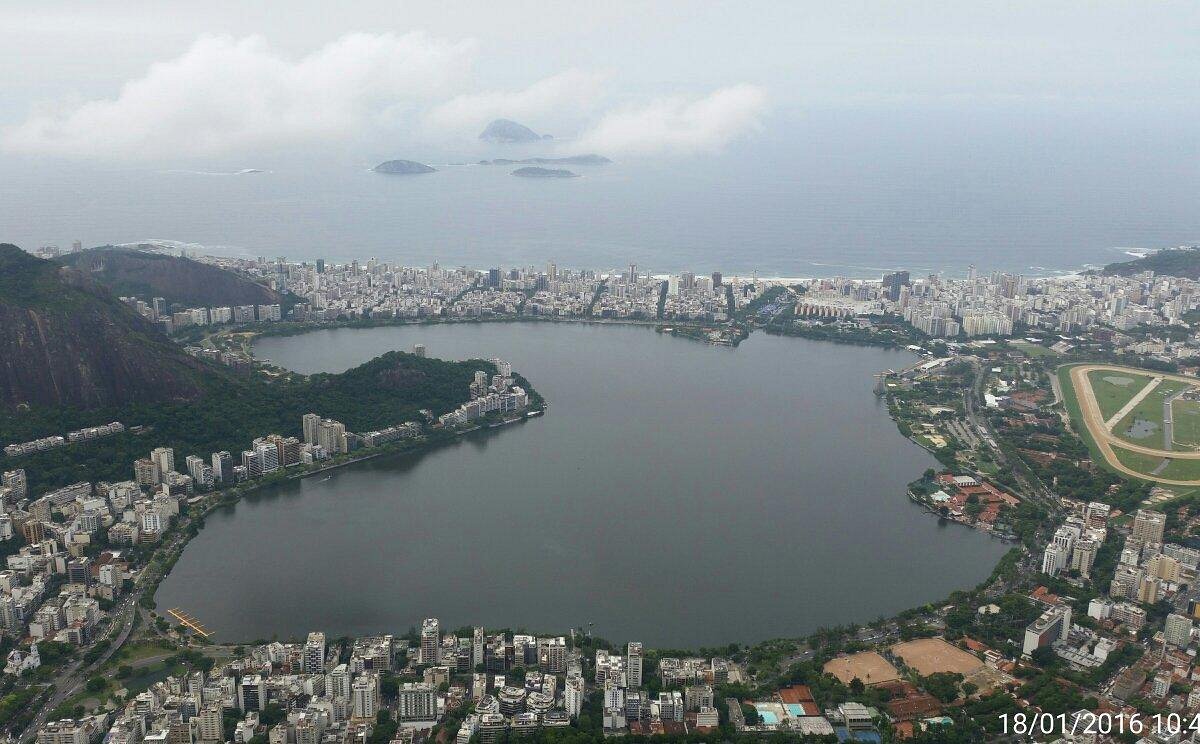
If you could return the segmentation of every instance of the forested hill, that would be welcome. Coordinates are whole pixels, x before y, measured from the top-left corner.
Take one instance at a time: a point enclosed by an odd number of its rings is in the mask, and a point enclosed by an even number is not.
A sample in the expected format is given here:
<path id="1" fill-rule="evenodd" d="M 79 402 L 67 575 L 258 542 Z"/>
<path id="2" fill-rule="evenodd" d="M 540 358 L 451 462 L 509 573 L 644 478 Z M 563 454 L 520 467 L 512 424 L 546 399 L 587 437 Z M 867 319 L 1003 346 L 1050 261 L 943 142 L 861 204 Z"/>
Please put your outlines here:
<path id="1" fill-rule="evenodd" d="M 119 296 L 134 296 L 147 301 L 154 297 L 163 297 L 168 303 L 194 307 L 202 307 L 288 303 L 278 292 L 225 269 L 185 258 L 131 248 L 106 246 L 77 252 L 62 257 L 60 261 L 87 274 Z"/>
<path id="2" fill-rule="evenodd" d="M 392 351 L 346 372 L 268 381 L 258 376 L 224 378 L 211 384 L 199 400 L 184 402 L 136 402 L 86 411 L 71 408 L 43 409 L 16 415 L 0 415 L 0 443 L 21 441 L 115 420 L 147 428 L 141 435 L 130 432 L 20 458 L 0 457 L 3 466 L 27 468 L 31 490 L 42 491 L 81 480 L 125 480 L 133 477 L 132 462 L 158 446 L 174 447 L 177 463 L 190 453 L 208 459 L 212 452 L 227 450 L 236 455 L 250 446 L 252 439 L 271 433 L 300 437 L 302 415 L 311 412 L 342 421 L 352 431 L 365 432 L 420 419 L 419 409 L 428 408 L 436 415 L 448 412 L 469 399 L 469 386 L 477 369 L 493 375 L 495 366 L 484 361 L 449 362 Z"/>
<path id="3" fill-rule="evenodd" d="M 1125 262 L 1112 263 L 1102 268 L 1102 273 L 1107 275 L 1128 276 L 1151 270 L 1157 275 L 1162 275 L 1200 280 L 1200 248 L 1190 247 L 1162 250 L 1144 257 Z"/>
<path id="4" fill-rule="evenodd" d="M 207 365 L 189 356 L 133 310 L 85 274 L 33 256 L 10 244 L 0 244 L 0 414 L 29 408 L 68 407 L 81 409 L 116 406 L 132 402 L 191 401 L 202 395 L 202 374 Z"/>

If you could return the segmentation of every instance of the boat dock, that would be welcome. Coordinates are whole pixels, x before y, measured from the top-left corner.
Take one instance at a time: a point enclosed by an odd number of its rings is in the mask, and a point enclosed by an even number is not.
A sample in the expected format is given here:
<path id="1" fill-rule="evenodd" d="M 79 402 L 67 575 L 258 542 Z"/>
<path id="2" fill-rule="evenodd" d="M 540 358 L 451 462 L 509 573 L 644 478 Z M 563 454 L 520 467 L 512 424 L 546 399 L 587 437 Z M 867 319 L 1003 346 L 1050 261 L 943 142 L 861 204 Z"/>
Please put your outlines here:
<path id="1" fill-rule="evenodd" d="M 208 630 L 198 619 L 179 608 L 171 608 L 167 613 L 181 624 L 198 635 L 207 638 L 212 635 L 212 631 Z"/>

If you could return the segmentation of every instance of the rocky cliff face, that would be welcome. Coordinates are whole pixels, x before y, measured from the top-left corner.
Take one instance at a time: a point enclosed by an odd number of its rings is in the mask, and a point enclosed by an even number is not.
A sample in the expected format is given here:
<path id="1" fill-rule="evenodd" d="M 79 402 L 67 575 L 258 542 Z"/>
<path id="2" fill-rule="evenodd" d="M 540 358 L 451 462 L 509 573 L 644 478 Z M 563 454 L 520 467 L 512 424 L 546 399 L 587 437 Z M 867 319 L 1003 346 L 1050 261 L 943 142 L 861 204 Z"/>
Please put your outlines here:
<path id="1" fill-rule="evenodd" d="M 196 399 L 203 393 L 202 378 L 209 366 L 193 358 L 84 273 L 33 257 L 12 245 L 0 244 L 0 410 L 14 410 L 26 407 L 71 406 L 85 409 L 130 403 Z"/>
<path id="2" fill-rule="evenodd" d="M 184 258 L 120 247 L 102 247 L 70 254 L 62 259 L 63 263 L 84 273 L 119 296 L 136 296 L 147 301 L 154 297 L 163 297 L 169 303 L 202 307 L 279 303 L 282 299 L 277 292 L 224 269 Z"/>

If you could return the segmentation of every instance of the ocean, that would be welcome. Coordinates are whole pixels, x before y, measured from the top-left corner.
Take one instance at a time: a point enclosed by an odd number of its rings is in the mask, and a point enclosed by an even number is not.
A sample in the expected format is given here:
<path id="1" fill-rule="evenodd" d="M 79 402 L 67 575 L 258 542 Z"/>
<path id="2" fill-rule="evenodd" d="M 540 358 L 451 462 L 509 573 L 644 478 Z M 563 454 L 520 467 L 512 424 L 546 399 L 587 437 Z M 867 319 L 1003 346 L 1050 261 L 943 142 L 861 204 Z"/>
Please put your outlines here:
<path id="1" fill-rule="evenodd" d="M 473 165 L 479 159 L 572 153 L 570 141 L 519 148 L 468 143 L 438 150 L 398 144 L 239 155 L 214 161 L 116 165 L 0 156 L 0 239 L 27 248 L 80 241 L 86 246 L 154 240 L 178 241 L 204 253 L 343 261 L 372 258 L 415 265 L 540 266 L 552 260 L 562 267 L 608 270 L 634 264 L 650 272 L 721 271 L 731 275 L 872 277 L 891 269 L 962 274 L 968 266 L 1046 276 L 1129 258 L 1129 252 L 1200 241 L 1200 164 L 1193 125 L 1164 116 L 1153 127 L 1130 115 L 1092 118 L 1037 108 L 1027 113 L 873 108 L 775 115 L 759 133 L 719 153 L 655 158 L 614 158 L 609 166 L 568 166 L 583 177 L 571 179 L 522 179 L 509 175 L 514 167 Z M 386 177 L 369 171 L 380 160 L 414 159 L 438 166 L 437 174 Z"/>

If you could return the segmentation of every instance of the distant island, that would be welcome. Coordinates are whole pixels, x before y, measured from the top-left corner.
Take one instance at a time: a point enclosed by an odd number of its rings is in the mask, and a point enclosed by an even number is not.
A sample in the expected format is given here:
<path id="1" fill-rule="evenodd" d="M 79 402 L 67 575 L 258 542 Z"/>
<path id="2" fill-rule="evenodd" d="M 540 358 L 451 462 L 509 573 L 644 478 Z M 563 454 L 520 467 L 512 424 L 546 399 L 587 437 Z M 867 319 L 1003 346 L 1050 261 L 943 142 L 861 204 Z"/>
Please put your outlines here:
<path id="1" fill-rule="evenodd" d="M 506 119 L 497 119 L 488 124 L 484 131 L 480 134 L 479 139 L 490 142 L 501 143 L 515 143 L 539 141 L 545 139 L 552 139 L 551 135 L 540 135 L 522 124 Z"/>
<path id="2" fill-rule="evenodd" d="M 579 175 L 569 170 L 563 169 L 552 169 L 537 167 L 523 167 L 513 171 L 511 175 L 529 178 L 573 178 Z"/>
<path id="3" fill-rule="evenodd" d="M 392 175 L 408 175 L 429 173 L 436 172 L 436 169 L 427 165 L 415 161 L 398 159 L 383 162 L 373 168 L 374 172 Z"/>
<path id="4" fill-rule="evenodd" d="M 595 154 L 580 155 L 554 158 L 535 157 L 520 159 L 499 159 L 478 161 L 480 165 L 500 165 L 504 166 L 517 165 L 543 165 L 552 164 L 575 165 L 602 165 L 611 163 L 611 159 Z"/>

